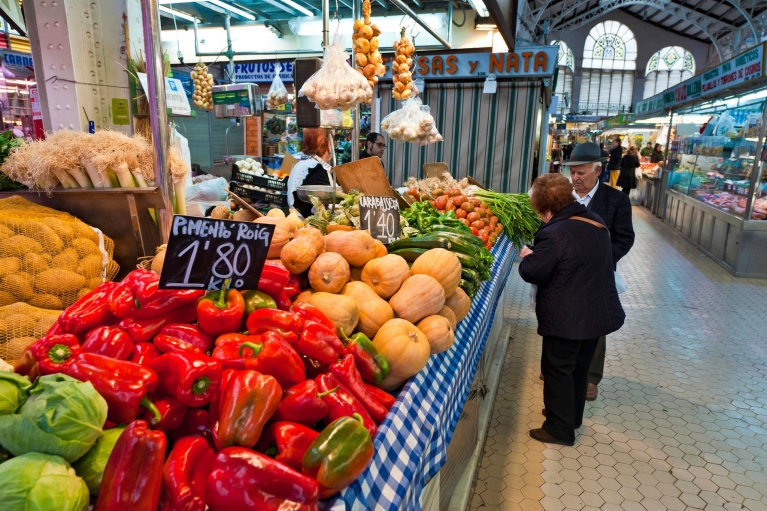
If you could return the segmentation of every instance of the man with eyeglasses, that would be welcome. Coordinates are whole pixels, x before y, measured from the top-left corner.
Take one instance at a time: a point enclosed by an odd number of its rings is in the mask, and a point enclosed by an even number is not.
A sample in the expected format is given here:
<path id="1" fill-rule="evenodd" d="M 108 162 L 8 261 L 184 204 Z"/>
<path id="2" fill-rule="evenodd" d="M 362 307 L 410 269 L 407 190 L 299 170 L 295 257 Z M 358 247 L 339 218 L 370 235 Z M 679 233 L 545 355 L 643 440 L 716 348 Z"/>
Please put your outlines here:
<path id="1" fill-rule="evenodd" d="M 381 158 L 386 147 L 384 137 L 380 133 L 372 132 L 366 137 L 366 149 L 360 153 L 360 159 L 362 159 L 374 156 Z"/>

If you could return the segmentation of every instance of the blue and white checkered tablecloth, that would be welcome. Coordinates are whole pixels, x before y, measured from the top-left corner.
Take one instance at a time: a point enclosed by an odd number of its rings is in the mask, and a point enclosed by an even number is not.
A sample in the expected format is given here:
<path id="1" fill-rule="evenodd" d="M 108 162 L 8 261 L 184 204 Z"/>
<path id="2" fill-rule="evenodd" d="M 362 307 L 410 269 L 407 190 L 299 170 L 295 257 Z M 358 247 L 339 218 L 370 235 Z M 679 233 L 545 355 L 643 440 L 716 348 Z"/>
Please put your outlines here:
<path id="1" fill-rule="evenodd" d="M 457 326 L 454 344 L 448 351 L 432 356 L 423 370 L 403 387 L 396 402 L 374 438 L 375 454 L 370 465 L 358 480 L 326 504 L 325 511 L 368 510 L 421 510 L 420 495 L 424 486 L 446 462 L 446 451 L 469 393 L 474 376 L 494 319 L 495 310 L 511 268 L 516 253 L 512 244 L 504 234 L 498 241 L 492 251 L 495 258 L 492 270 L 492 280 L 483 284 L 474 298 L 468 316 Z"/>

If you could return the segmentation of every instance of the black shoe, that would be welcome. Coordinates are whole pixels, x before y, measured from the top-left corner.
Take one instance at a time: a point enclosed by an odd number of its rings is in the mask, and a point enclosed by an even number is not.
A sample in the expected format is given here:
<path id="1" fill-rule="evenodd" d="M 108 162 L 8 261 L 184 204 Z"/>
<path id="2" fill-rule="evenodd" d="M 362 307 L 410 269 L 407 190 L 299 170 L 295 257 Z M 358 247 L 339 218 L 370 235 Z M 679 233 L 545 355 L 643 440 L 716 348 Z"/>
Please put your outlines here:
<path id="1" fill-rule="evenodd" d="M 537 428 L 539 429 L 534 429 L 529 432 L 530 437 L 541 442 L 566 446 L 573 446 L 575 441 L 567 441 L 558 439 L 547 432 L 541 428 Z"/>

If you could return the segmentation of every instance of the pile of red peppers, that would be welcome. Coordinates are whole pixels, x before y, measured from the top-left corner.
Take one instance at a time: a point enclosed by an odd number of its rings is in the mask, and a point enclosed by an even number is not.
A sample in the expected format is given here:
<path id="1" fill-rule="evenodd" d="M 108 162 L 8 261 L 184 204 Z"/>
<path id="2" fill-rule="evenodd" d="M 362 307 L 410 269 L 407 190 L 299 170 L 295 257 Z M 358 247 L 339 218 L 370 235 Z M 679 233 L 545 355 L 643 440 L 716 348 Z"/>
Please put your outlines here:
<path id="1" fill-rule="evenodd" d="M 95 511 L 143 511 L 318 510 L 318 500 L 334 495 L 357 479 L 373 458 L 373 436 L 396 399 L 378 387 L 390 370 L 387 361 L 361 332 L 347 337 L 318 309 L 307 303 L 293 304 L 290 300 L 299 293 L 299 283 L 280 262 L 267 261 L 257 290 L 241 292 L 224 287 L 209 292 L 159 289 L 159 275 L 147 270 L 133 270 L 121 283 L 105 282 L 67 308 L 46 335 L 28 347 L 16 365 L 16 372 L 34 377 L 60 372 L 92 384 L 108 403 L 107 428 L 127 424 L 107 462 Z"/>

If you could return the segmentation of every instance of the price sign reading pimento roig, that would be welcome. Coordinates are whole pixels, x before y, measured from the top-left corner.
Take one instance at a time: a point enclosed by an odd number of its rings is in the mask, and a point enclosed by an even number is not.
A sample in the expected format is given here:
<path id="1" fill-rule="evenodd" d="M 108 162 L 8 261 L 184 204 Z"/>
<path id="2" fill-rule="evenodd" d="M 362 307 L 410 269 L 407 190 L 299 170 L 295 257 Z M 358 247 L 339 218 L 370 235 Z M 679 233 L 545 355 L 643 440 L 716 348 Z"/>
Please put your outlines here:
<path id="1" fill-rule="evenodd" d="M 401 230 L 399 210 L 399 206 L 397 201 L 394 197 L 372 196 L 367 196 L 363 195 L 359 197 L 360 221 L 360 228 L 369 230 L 371 236 L 385 244 L 398 240 L 401 236 Z"/>
<path id="2" fill-rule="evenodd" d="M 225 279 L 230 279 L 230 289 L 256 289 L 268 252 L 274 231 L 274 225 L 177 215 L 174 216 L 159 285 L 159 289 L 200 289 L 209 290 L 220 289 Z"/>

